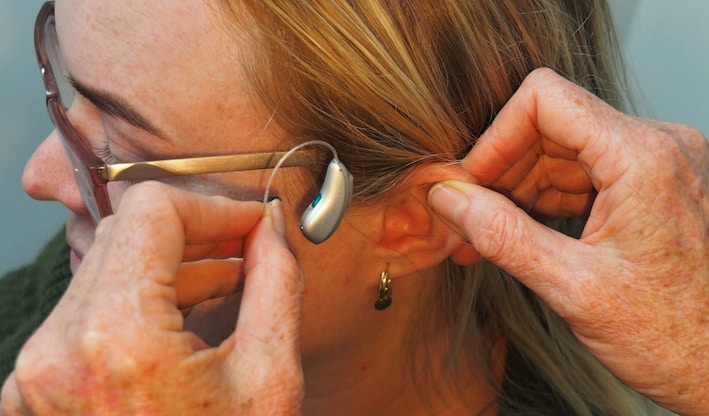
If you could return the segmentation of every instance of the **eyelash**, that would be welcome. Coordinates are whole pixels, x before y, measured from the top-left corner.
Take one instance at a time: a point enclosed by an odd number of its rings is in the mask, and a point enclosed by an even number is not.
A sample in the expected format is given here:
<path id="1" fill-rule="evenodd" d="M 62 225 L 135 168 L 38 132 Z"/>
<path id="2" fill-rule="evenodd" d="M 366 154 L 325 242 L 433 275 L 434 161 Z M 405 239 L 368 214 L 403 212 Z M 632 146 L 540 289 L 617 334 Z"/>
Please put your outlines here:
<path id="1" fill-rule="evenodd" d="M 94 149 L 94 154 L 101 159 L 104 163 L 109 164 L 113 164 L 124 163 L 117 159 L 112 153 L 107 143 L 106 145 L 99 147 Z M 142 182 L 142 180 L 136 179 L 129 180 L 123 180 L 129 186 Z"/>
<path id="2" fill-rule="evenodd" d="M 94 154 L 102 160 L 107 164 L 112 164 L 121 163 L 112 153 L 109 148 L 108 143 L 102 146 L 94 149 Z"/>

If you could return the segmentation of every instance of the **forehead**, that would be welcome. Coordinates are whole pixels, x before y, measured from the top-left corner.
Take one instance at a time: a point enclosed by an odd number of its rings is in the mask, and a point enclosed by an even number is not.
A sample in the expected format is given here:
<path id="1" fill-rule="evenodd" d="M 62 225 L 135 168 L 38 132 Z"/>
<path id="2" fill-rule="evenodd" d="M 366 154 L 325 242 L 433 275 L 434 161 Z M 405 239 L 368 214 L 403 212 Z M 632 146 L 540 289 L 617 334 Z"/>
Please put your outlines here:
<path id="1" fill-rule="evenodd" d="M 57 0 L 56 5 L 57 30 L 66 66 L 73 77 L 84 84 L 116 95 L 137 106 L 152 121 L 175 134 L 195 134 L 194 129 L 204 133 L 202 121 L 227 110 L 238 117 L 240 107 L 251 108 L 245 103 L 250 100 L 237 55 L 239 50 L 233 30 L 228 30 L 219 11 L 218 0 L 143 1 L 129 0 Z"/>

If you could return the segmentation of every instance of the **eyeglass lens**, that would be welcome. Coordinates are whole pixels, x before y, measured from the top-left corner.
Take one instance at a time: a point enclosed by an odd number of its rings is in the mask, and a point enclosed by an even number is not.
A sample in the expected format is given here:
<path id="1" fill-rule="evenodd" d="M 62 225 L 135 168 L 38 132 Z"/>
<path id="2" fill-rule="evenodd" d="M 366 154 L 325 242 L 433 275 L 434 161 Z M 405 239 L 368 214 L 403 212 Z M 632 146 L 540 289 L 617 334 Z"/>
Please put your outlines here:
<path id="1" fill-rule="evenodd" d="M 103 215 L 108 214 L 106 206 L 110 209 L 110 205 L 104 184 L 95 184 L 94 179 L 87 165 L 87 162 L 80 157 L 81 152 L 76 149 L 83 146 L 81 138 L 71 124 L 67 115 L 67 111 L 73 105 L 77 93 L 69 81 L 69 73 L 63 61 L 54 16 L 50 15 L 45 22 L 44 33 L 44 43 L 49 61 L 59 93 L 59 99 L 48 102 L 50 116 L 56 127 L 64 147 L 68 155 L 74 170 L 79 190 L 86 205 L 94 221 L 98 222 L 102 216 L 100 205 L 104 206 Z M 100 188 L 97 195 L 97 186 Z"/>

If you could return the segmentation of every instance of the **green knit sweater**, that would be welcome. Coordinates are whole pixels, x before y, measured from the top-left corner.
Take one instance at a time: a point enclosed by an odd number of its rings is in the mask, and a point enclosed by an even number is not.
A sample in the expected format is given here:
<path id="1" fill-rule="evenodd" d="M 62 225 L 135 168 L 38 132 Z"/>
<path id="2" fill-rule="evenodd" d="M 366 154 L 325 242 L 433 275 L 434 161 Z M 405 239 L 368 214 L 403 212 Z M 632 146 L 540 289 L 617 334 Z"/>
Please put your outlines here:
<path id="1" fill-rule="evenodd" d="M 70 249 L 66 242 L 64 229 L 50 241 L 38 256 L 36 262 L 14 271 L 0 278 L 0 383 L 5 380 L 14 367 L 15 360 L 20 349 L 36 328 L 43 322 L 59 300 L 69 284 L 72 275 L 70 270 L 69 261 Z"/>
<path id="2" fill-rule="evenodd" d="M 72 277 L 69 265 L 69 257 L 70 249 L 65 240 L 64 229 L 47 244 L 34 263 L 12 272 L 0 278 L 0 386 L 13 369 L 19 351 L 35 329 L 39 327 L 55 306 L 67 288 Z M 555 395 L 546 383 L 530 370 L 531 365 L 515 351 L 511 350 L 507 361 L 503 396 L 506 400 L 501 403 L 500 416 L 521 414 L 518 409 L 523 408 L 528 416 L 530 409 L 539 409 L 537 415 L 567 415 L 571 414 L 565 403 Z"/>

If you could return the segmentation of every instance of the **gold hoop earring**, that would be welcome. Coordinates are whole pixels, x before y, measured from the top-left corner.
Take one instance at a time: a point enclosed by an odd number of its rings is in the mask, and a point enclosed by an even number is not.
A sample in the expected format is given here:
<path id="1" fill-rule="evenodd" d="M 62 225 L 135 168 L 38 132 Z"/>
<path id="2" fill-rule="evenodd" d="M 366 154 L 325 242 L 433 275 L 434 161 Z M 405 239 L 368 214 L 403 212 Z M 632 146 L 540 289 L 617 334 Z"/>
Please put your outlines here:
<path id="1" fill-rule="evenodd" d="M 387 308 L 391 305 L 392 301 L 392 291 L 390 286 L 391 280 L 388 275 L 388 263 L 387 268 L 381 272 L 378 290 L 378 298 L 374 305 L 376 310 L 383 310 Z"/>

